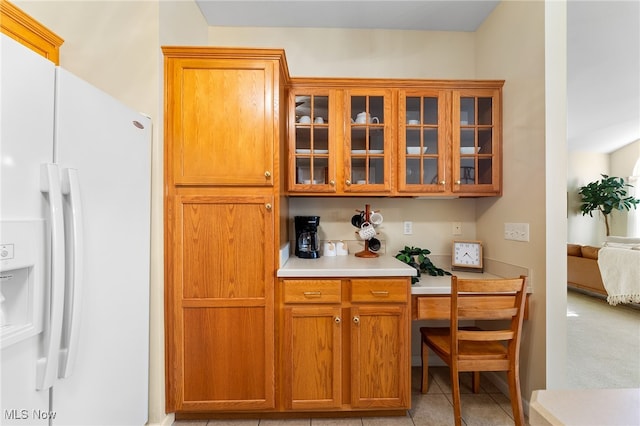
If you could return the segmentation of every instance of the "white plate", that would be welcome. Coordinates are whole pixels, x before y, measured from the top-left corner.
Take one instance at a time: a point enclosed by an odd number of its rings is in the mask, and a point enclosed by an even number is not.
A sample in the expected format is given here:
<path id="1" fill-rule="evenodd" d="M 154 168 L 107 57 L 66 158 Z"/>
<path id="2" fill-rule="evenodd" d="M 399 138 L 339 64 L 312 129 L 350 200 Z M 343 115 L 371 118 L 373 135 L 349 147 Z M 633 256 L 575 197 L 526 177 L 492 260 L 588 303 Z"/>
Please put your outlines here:
<path id="1" fill-rule="evenodd" d="M 367 150 L 351 150 L 351 153 L 354 154 L 366 154 L 367 152 Z M 383 154 L 384 152 L 384 150 L 369 150 L 368 153 L 371 154 Z"/>
<path id="2" fill-rule="evenodd" d="M 460 147 L 460 150 L 461 154 L 472 154 L 476 153 L 480 151 L 480 147 Z"/>
<path id="3" fill-rule="evenodd" d="M 420 147 L 407 147 L 406 149 L 408 154 L 419 154 L 420 152 Z M 428 147 L 424 147 L 423 146 L 422 151 L 423 154 L 427 152 Z"/>
<path id="4" fill-rule="evenodd" d="M 311 154 L 311 150 L 309 149 L 296 149 L 295 152 L 299 154 Z M 325 150 L 317 149 L 312 151 L 315 154 L 328 154 L 328 150 Z"/>

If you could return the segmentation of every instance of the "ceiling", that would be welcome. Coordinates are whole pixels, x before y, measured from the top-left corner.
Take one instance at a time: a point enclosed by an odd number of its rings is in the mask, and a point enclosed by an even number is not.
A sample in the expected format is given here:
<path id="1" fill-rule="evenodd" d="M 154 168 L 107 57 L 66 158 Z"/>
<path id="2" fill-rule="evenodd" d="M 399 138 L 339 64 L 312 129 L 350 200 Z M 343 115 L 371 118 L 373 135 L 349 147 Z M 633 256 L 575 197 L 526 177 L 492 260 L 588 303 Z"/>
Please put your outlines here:
<path id="1" fill-rule="evenodd" d="M 569 150 L 608 153 L 640 138 L 640 0 L 568 0 L 567 5 L 567 126 Z M 435 31 L 475 31 L 500 2 L 486 0 L 455 1 L 419 0 L 402 1 L 361 0 L 341 1 L 330 0 L 258 1 L 237 0 L 231 1 L 195 0 L 210 26 L 299 27 L 303 22 L 305 27 L 418 30 Z"/>

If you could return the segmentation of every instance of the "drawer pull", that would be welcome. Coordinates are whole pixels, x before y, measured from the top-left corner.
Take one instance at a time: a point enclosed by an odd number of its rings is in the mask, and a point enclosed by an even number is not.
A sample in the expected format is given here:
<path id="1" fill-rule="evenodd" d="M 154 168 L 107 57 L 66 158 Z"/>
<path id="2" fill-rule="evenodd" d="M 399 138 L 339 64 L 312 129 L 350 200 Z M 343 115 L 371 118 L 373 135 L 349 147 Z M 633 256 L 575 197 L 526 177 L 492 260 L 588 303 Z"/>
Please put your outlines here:
<path id="1" fill-rule="evenodd" d="M 321 295 L 322 295 L 320 291 L 305 291 L 304 293 L 303 291 L 303 295 L 308 298 L 312 298 L 321 297 Z"/>
<path id="2" fill-rule="evenodd" d="M 357 316 L 354 316 L 353 319 L 353 323 L 357 325 L 358 323 L 359 325 L 360 320 L 361 319 Z"/>
<path id="3" fill-rule="evenodd" d="M 389 292 L 387 291 L 380 291 L 370 290 L 370 291 L 373 296 L 380 297 L 387 297 L 389 296 Z"/>
<path id="4" fill-rule="evenodd" d="M 336 324 L 340 324 L 341 322 L 341 318 L 339 317 L 335 317 L 334 320 Z"/>

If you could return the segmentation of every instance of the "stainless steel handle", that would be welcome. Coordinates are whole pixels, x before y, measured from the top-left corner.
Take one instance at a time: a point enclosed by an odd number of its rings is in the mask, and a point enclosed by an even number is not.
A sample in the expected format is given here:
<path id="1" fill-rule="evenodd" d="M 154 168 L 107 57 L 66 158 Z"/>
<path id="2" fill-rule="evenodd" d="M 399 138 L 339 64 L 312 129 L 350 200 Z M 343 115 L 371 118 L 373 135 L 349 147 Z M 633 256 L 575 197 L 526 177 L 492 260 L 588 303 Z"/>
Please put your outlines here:
<path id="1" fill-rule="evenodd" d="M 353 319 L 354 324 L 359 324 L 360 320 L 358 316 L 354 316 Z"/>

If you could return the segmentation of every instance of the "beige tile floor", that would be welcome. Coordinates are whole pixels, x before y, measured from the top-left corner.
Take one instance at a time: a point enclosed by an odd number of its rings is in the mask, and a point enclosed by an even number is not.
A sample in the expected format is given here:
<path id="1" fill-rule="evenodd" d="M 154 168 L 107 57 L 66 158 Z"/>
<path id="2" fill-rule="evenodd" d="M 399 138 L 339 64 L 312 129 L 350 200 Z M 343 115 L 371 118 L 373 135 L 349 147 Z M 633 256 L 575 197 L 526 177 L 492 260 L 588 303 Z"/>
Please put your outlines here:
<path id="1" fill-rule="evenodd" d="M 450 387 L 449 371 L 447 367 L 430 367 L 430 374 L 429 391 L 424 395 L 420 393 L 420 379 L 421 371 L 420 367 L 413 367 L 412 372 L 412 407 L 404 417 L 369 417 L 340 419 L 336 418 L 322 418 L 278 420 L 220 420 L 198 421 L 176 421 L 173 426 L 273 426 L 277 425 L 298 426 L 420 426 L 453 425 L 453 412 Z M 461 393 L 463 424 L 469 426 L 478 426 L 483 425 L 490 426 L 513 425 L 512 411 L 509 400 L 487 379 L 481 380 L 481 393 L 473 394 L 470 388 L 471 378 L 470 374 L 462 374 L 461 379 Z"/>

